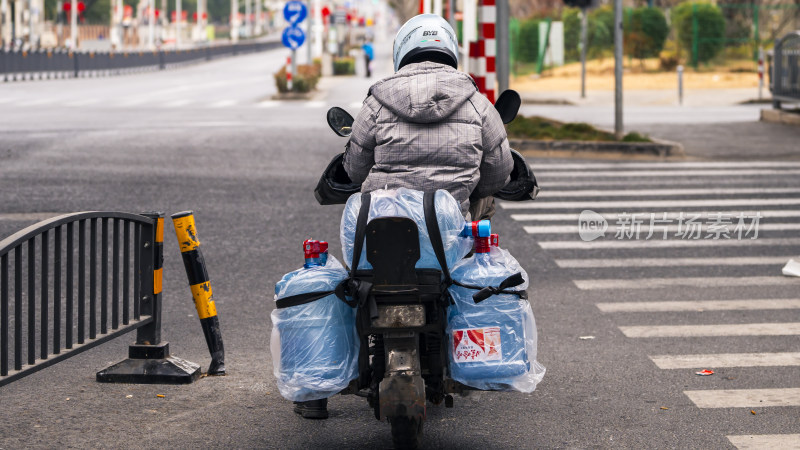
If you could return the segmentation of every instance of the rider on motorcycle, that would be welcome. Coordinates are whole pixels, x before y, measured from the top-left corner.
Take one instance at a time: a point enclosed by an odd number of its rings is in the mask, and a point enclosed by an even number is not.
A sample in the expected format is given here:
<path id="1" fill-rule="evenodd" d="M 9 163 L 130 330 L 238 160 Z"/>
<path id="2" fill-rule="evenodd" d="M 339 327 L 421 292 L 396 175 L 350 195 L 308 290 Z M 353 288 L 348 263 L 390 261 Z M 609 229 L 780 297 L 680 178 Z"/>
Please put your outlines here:
<path id="1" fill-rule="evenodd" d="M 403 187 L 425 191 L 446 190 L 461 204 L 462 212 L 468 220 L 489 219 L 494 213 L 494 194 L 506 185 L 513 168 L 513 161 L 503 122 L 490 101 L 478 91 L 475 82 L 468 74 L 458 71 L 458 44 L 452 27 L 440 15 L 424 14 L 410 19 L 399 31 L 394 39 L 393 57 L 395 74 L 373 85 L 354 123 L 344 157 L 344 167 L 353 183 L 361 185 L 362 192 Z M 327 418 L 327 399 L 296 403 L 295 411 L 306 418 Z"/>
<path id="2" fill-rule="evenodd" d="M 490 101 L 478 91 L 473 79 L 466 73 L 458 71 L 458 44 L 453 29 L 441 16 L 424 13 L 409 20 L 395 36 L 393 55 L 395 74 L 372 85 L 354 124 L 344 158 L 344 167 L 353 183 L 362 183 L 362 192 L 403 187 L 424 191 L 447 190 L 461 204 L 463 213 L 472 220 L 490 218 L 494 211 L 493 195 L 506 184 L 513 167 L 511 152 L 502 120 Z"/>

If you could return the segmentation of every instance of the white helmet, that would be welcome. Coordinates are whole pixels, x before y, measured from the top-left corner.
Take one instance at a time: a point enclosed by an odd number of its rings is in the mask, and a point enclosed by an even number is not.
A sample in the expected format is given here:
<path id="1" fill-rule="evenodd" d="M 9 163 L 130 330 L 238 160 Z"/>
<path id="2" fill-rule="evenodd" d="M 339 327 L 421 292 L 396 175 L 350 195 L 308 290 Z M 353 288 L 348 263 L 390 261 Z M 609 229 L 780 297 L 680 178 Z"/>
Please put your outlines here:
<path id="1" fill-rule="evenodd" d="M 458 68 L 458 43 L 455 33 L 449 23 L 439 15 L 431 14 L 422 14 L 412 18 L 403 25 L 395 37 L 393 51 L 393 59 L 395 72 L 407 64 L 413 62 L 424 60 L 439 62 Z"/>

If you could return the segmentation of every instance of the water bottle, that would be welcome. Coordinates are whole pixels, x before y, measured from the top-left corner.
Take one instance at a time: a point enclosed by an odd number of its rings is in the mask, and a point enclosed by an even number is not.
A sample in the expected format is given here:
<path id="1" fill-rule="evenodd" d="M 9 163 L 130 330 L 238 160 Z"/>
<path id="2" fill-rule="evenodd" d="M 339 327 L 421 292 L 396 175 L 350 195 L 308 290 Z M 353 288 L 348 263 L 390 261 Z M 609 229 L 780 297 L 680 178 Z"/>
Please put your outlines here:
<path id="1" fill-rule="evenodd" d="M 281 394 L 290 401 L 303 401 L 326 398 L 339 392 L 358 376 L 358 364 L 359 340 L 355 325 L 355 311 L 332 293 L 319 299 L 307 303 L 280 309 L 274 309 L 271 315 L 273 326 L 271 343 L 274 371 Z M 302 294 L 331 292 L 348 274 L 337 259 L 327 253 L 328 243 L 323 241 L 308 240 L 303 243 L 305 262 L 303 268 L 285 275 L 275 286 L 275 301 Z"/>
<path id="2" fill-rule="evenodd" d="M 514 294 L 496 294 L 476 304 L 472 296 L 479 290 L 453 284 L 449 289 L 454 302 L 448 309 L 448 324 L 447 331 L 450 341 L 449 362 L 451 377 L 463 384 L 480 389 L 513 389 L 514 379 L 531 372 L 531 359 L 528 354 L 529 342 L 533 338 L 533 348 L 535 353 L 535 325 L 531 326 L 533 318 L 528 302 Z M 475 238 L 474 256 L 461 261 L 452 268 L 451 275 L 455 282 L 477 288 L 496 287 L 507 278 L 517 273 L 524 272 L 508 253 L 498 247 L 499 237 L 491 233 L 488 220 L 486 224 L 473 223 L 464 228 Z M 527 286 L 527 274 L 525 284 L 507 290 L 523 291 Z M 533 328 L 533 336 L 528 336 Z"/>
<path id="3" fill-rule="evenodd" d="M 423 202 L 424 192 L 403 188 L 386 190 L 382 189 L 371 192 L 371 202 L 368 220 L 380 217 L 404 217 L 412 219 L 416 223 L 419 233 L 420 257 L 414 266 L 418 269 L 427 268 L 440 269 L 440 265 L 430 242 L 424 216 Z M 471 240 L 464 238 L 464 217 L 459 203 L 446 190 L 440 190 L 435 193 L 434 200 L 438 224 L 448 266 L 451 266 L 464 257 L 472 247 Z M 361 194 L 354 194 L 348 201 L 343 212 L 340 235 L 345 263 L 351 264 L 354 248 L 354 239 L 358 215 L 361 205 Z M 366 246 L 363 246 L 358 269 L 363 270 L 373 269 L 366 257 Z"/>

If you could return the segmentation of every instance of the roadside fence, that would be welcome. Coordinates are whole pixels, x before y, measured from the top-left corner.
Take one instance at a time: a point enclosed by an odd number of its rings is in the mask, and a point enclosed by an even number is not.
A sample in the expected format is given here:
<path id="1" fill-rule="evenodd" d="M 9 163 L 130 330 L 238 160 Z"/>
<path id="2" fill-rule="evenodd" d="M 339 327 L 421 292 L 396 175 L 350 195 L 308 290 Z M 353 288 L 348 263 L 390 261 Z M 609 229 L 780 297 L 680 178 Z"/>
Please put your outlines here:
<path id="1" fill-rule="evenodd" d="M 72 52 L 64 49 L 56 50 L 0 50 L 0 79 L 7 82 L 16 81 L 62 78 L 94 77 L 116 75 L 139 72 L 161 70 L 224 57 L 269 50 L 280 47 L 282 43 L 275 41 L 269 41 L 211 46 L 176 50 L 166 49 L 154 51 L 86 52 Z"/>
<path id="2" fill-rule="evenodd" d="M 774 50 L 768 55 L 770 79 L 770 90 L 772 94 L 774 109 L 780 109 L 782 102 L 800 103 L 800 31 L 796 31 L 786 35 L 776 42 Z"/>
<path id="3" fill-rule="evenodd" d="M 164 213 L 133 214 L 121 212 L 80 212 L 55 217 L 26 228 L 0 242 L 0 387 L 136 329 L 136 343 L 129 348 L 129 359 L 96 374 L 98 381 L 156 383 L 189 383 L 200 376 L 200 368 L 196 364 L 170 357 L 167 343 L 161 341 L 161 269 L 163 254 L 159 243 L 163 236 Z M 118 368 L 125 365 L 123 373 Z"/>

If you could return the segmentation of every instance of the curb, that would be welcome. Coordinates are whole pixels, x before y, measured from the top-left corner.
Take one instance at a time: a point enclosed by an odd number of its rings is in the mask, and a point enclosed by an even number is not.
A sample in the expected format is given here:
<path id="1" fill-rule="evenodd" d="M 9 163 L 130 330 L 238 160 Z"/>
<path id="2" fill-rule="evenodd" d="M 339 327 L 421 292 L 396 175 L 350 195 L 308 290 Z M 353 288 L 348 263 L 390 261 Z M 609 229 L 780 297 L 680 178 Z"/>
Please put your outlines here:
<path id="1" fill-rule="evenodd" d="M 800 114 L 793 112 L 777 109 L 762 109 L 760 113 L 760 121 L 765 122 L 787 124 L 787 125 L 800 126 Z"/>
<path id="2" fill-rule="evenodd" d="M 617 142 L 595 141 L 555 141 L 516 139 L 509 139 L 510 146 L 519 151 L 569 152 L 594 153 L 607 155 L 618 154 L 633 156 L 644 156 L 665 158 L 670 157 L 685 157 L 684 146 L 679 143 L 663 140 L 653 139 L 654 142 Z"/>

